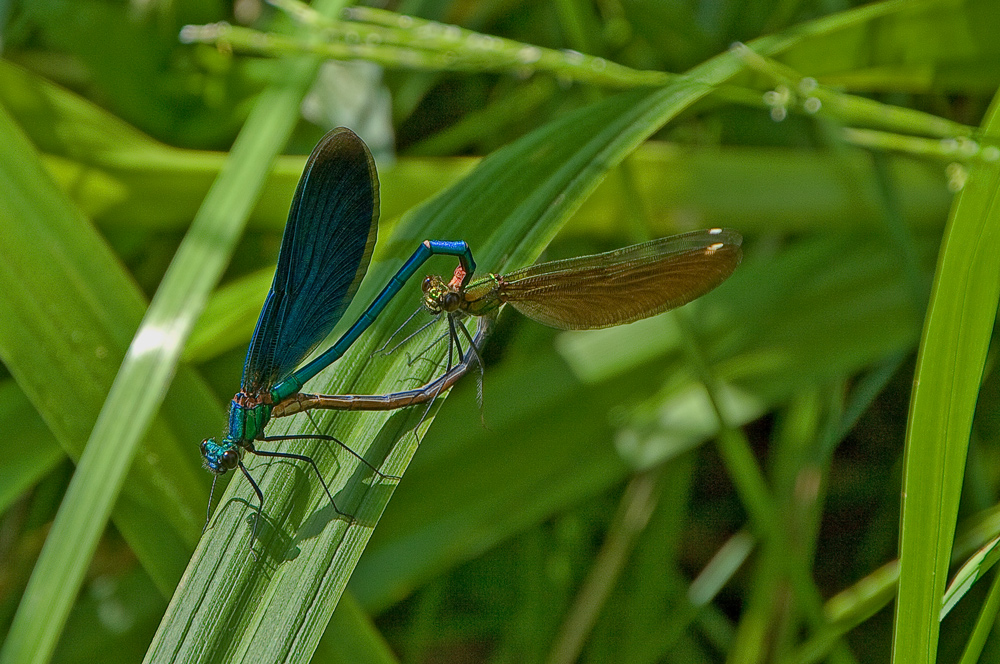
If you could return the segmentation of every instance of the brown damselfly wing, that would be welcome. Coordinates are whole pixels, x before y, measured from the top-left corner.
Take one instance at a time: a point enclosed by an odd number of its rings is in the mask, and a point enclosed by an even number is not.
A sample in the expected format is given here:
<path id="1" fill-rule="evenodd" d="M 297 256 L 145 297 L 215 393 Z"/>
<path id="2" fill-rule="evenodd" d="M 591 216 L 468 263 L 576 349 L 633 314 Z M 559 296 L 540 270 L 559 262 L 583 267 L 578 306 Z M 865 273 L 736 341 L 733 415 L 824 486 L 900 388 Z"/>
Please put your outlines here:
<path id="1" fill-rule="evenodd" d="M 717 228 L 685 233 L 599 254 L 532 265 L 504 276 L 498 293 L 500 298 L 528 317 L 549 326 L 562 329 L 595 329 L 630 323 L 683 305 L 709 292 L 726 280 L 740 263 L 742 236 L 734 230 Z"/>

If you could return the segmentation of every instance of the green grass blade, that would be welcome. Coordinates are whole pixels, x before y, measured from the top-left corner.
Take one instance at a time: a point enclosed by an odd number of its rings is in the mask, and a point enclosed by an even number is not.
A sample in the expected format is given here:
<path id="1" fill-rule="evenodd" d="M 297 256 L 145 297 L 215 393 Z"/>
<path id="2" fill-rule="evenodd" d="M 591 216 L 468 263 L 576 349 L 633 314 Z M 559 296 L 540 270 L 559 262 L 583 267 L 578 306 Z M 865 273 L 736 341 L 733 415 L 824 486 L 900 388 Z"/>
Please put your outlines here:
<path id="1" fill-rule="evenodd" d="M 226 161 L 224 153 L 179 149 L 156 142 L 93 103 L 5 61 L 0 61 L 0 100 L 44 156 L 45 166 L 71 199 L 101 228 L 185 230 Z M 477 161 L 471 158 L 433 159 L 403 159 L 391 169 L 400 176 L 388 179 L 380 191 L 383 223 L 396 217 L 467 173 Z M 265 193 L 254 207 L 248 225 L 252 228 L 265 228 L 281 233 L 290 201 L 307 156 L 286 155 L 277 158 L 264 186 Z"/>
<path id="2" fill-rule="evenodd" d="M 1000 537 L 994 539 L 978 550 L 959 568 L 944 594 L 943 599 L 943 604 L 940 616 L 942 620 L 977 582 L 981 580 L 1000 558 Z"/>
<path id="3" fill-rule="evenodd" d="M 5 314 L 0 328 L 0 355 L 61 446 L 64 455 L 77 460 L 147 305 L 142 294 L 103 240 L 46 176 L 33 149 L 17 132 L 4 142 L 3 176 L 12 184 L 4 189 L 2 224 L 5 240 L 0 247 L 6 269 L 0 303 Z M 195 372 L 182 367 L 131 471 L 112 518 L 161 592 L 167 595 L 177 582 L 200 530 L 203 496 L 208 484 L 188 442 L 221 417 L 212 394 Z M 103 151 L 113 144 L 121 157 L 140 160 L 152 145 L 167 150 L 70 92 L 30 76 L 6 63 L 0 63 L 0 78 L 12 88 L 3 87 L 5 100 L 19 101 L 47 119 L 71 151 Z M 51 147 L 51 136 L 44 136 L 41 145 Z"/>
<path id="4" fill-rule="evenodd" d="M 221 275 L 256 197 L 247 191 L 258 193 L 274 155 L 282 148 L 297 118 L 300 101 L 313 77 L 315 64 L 304 61 L 289 66 L 287 79 L 263 95 L 233 149 L 233 154 L 203 205 L 155 297 L 121 367 L 99 417 L 29 583 L 0 656 L 0 662 L 47 661 L 55 647 L 56 642 L 138 444 L 162 402 L 185 341 L 210 291 Z"/>
<path id="5" fill-rule="evenodd" d="M 895 662 L 932 662 L 936 659 L 942 597 L 949 567 L 972 420 L 1000 294 L 1000 268 L 997 258 L 1000 241 L 1000 171 L 994 163 L 972 166 L 968 181 L 953 206 L 939 260 L 919 353 L 907 431 L 900 541 L 900 572 L 893 651 Z M 984 138 L 1000 136 L 1000 102 L 996 99 L 983 124 Z"/>
<path id="6" fill-rule="evenodd" d="M 4 121 L 4 181 L 1 222 L 3 230 L 0 309 L 3 313 L 0 329 L 0 352 L 8 368 L 58 441 L 65 455 L 78 458 L 130 339 L 142 315 L 144 304 L 141 294 L 104 243 L 46 176 L 33 150 L 14 125 Z M 144 455 L 115 512 L 116 523 L 159 586 L 164 592 L 175 584 L 197 532 L 196 496 L 206 484 L 196 464 L 182 458 L 169 469 L 159 466 L 157 461 L 181 455 L 174 433 L 184 434 L 187 427 L 210 421 L 203 418 L 204 410 L 172 420 L 193 399 L 212 400 L 206 388 L 187 370 L 177 375 L 176 386 L 186 388 L 187 395 L 174 392 L 164 412 L 170 432 L 162 421 L 155 426 Z"/>
<path id="7" fill-rule="evenodd" d="M 994 575 L 988 591 L 986 601 L 982 606 L 973 629 L 961 658 L 958 664 L 974 664 L 981 661 L 982 653 L 996 620 L 997 615 L 1000 610 L 1000 576 Z"/>

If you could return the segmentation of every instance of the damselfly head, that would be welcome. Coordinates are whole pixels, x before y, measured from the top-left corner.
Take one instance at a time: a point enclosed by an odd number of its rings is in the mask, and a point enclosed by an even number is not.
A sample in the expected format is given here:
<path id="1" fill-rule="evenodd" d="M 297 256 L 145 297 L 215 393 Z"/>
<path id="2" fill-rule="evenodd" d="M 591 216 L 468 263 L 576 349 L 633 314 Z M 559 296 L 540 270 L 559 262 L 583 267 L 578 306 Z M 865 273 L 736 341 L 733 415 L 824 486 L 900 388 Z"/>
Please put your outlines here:
<path id="1" fill-rule="evenodd" d="M 423 304 L 431 314 L 436 315 L 447 312 L 452 312 L 456 310 L 461 300 L 459 293 L 439 276 L 433 275 L 425 278 L 422 284 L 423 298 Z"/>
<path id="2" fill-rule="evenodd" d="M 206 468 L 217 475 L 221 475 L 237 467 L 240 461 L 240 453 L 238 447 L 226 439 L 218 443 L 214 438 L 209 438 L 202 441 L 200 448 Z"/>

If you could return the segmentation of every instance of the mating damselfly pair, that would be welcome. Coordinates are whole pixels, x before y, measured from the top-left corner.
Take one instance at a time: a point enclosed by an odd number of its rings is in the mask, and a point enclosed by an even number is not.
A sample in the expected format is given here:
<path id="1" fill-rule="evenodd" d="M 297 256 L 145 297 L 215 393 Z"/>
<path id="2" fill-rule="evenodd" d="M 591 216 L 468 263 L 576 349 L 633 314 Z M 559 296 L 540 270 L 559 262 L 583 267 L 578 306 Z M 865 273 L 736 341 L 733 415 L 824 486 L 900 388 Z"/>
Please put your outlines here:
<path id="1" fill-rule="evenodd" d="M 323 342 L 343 316 L 368 268 L 376 241 L 379 212 L 379 186 L 375 163 L 365 143 L 347 128 L 337 128 L 324 136 L 310 155 L 294 195 L 283 236 L 273 283 L 263 306 L 245 360 L 240 390 L 231 402 L 227 432 L 220 440 L 209 438 L 200 444 L 206 467 L 218 476 L 238 467 L 251 484 L 258 498 L 256 527 L 262 515 L 264 496 L 243 462 L 245 453 L 290 459 L 310 464 L 338 514 L 342 515 L 313 459 L 305 455 L 258 449 L 256 442 L 278 442 L 292 438 L 336 439 L 320 434 L 269 437 L 263 433 L 270 419 L 312 409 L 385 410 L 427 403 L 449 388 L 479 360 L 479 349 L 502 305 L 507 304 L 540 323 L 562 329 L 594 329 L 633 322 L 682 305 L 706 293 L 725 281 L 740 263 L 742 236 L 734 230 L 715 228 L 663 238 L 604 253 L 532 265 L 507 273 L 475 277 L 476 265 L 469 245 L 461 240 L 424 240 L 358 319 L 333 345 L 303 366 L 303 360 Z M 423 306 L 431 313 L 447 317 L 449 343 L 464 349 L 439 378 L 419 388 L 382 395 L 322 395 L 301 393 L 305 383 L 345 354 L 428 259 L 436 255 L 456 257 L 459 263 L 450 279 L 429 275 L 422 280 Z M 481 320 L 474 337 L 463 324 L 469 316 Z"/>

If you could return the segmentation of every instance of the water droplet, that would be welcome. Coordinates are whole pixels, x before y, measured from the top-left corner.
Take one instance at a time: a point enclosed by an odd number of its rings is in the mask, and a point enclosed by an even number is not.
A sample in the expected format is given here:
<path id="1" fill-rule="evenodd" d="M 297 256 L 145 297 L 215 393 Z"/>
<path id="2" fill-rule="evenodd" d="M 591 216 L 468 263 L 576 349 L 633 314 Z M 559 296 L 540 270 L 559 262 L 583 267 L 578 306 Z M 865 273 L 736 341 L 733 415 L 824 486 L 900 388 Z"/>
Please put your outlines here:
<path id="1" fill-rule="evenodd" d="M 948 180 L 947 184 L 949 191 L 955 193 L 962 190 L 967 180 L 968 174 L 967 169 L 962 165 L 954 161 L 946 166 L 945 170 Z"/>
<path id="2" fill-rule="evenodd" d="M 979 152 L 980 146 L 977 142 L 967 137 L 958 137 L 957 139 L 958 151 L 963 157 L 970 158 L 974 157 Z"/>
<path id="3" fill-rule="evenodd" d="M 519 50 L 517 56 L 519 61 L 524 64 L 532 64 L 538 61 L 541 57 L 542 53 L 539 48 L 532 46 L 525 46 Z"/>
<path id="4" fill-rule="evenodd" d="M 418 36 L 423 39 L 436 39 L 441 32 L 441 25 L 434 22 L 429 22 L 418 28 Z"/>
<path id="5" fill-rule="evenodd" d="M 784 85 L 780 85 L 764 93 L 764 103 L 775 108 L 784 108 L 792 98 L 792 92 Z"/>
<path id="6" fill-rule="evenodd" d="M 487 36 L 477 33 L 472 33 L 466 36 L 466 44 L 467 48 L 478 50 L 486 50 L 490 48 L 490 41 Z"/>
<path id="7" fill-rule="evenodd" d="M 188 44 L 195 42 L 200 31 L 200 26 L 194 25 L 184 25 L 179 32 L 179 39 L 181 43 Z"/>
<path id="8" fill-rule="evenodd" d="M 819 98 L 810 96 L 803 101 L 803 107 L 806 112 L 813 114 L 818 112 L 822 107 L 822 103 Z"/>

